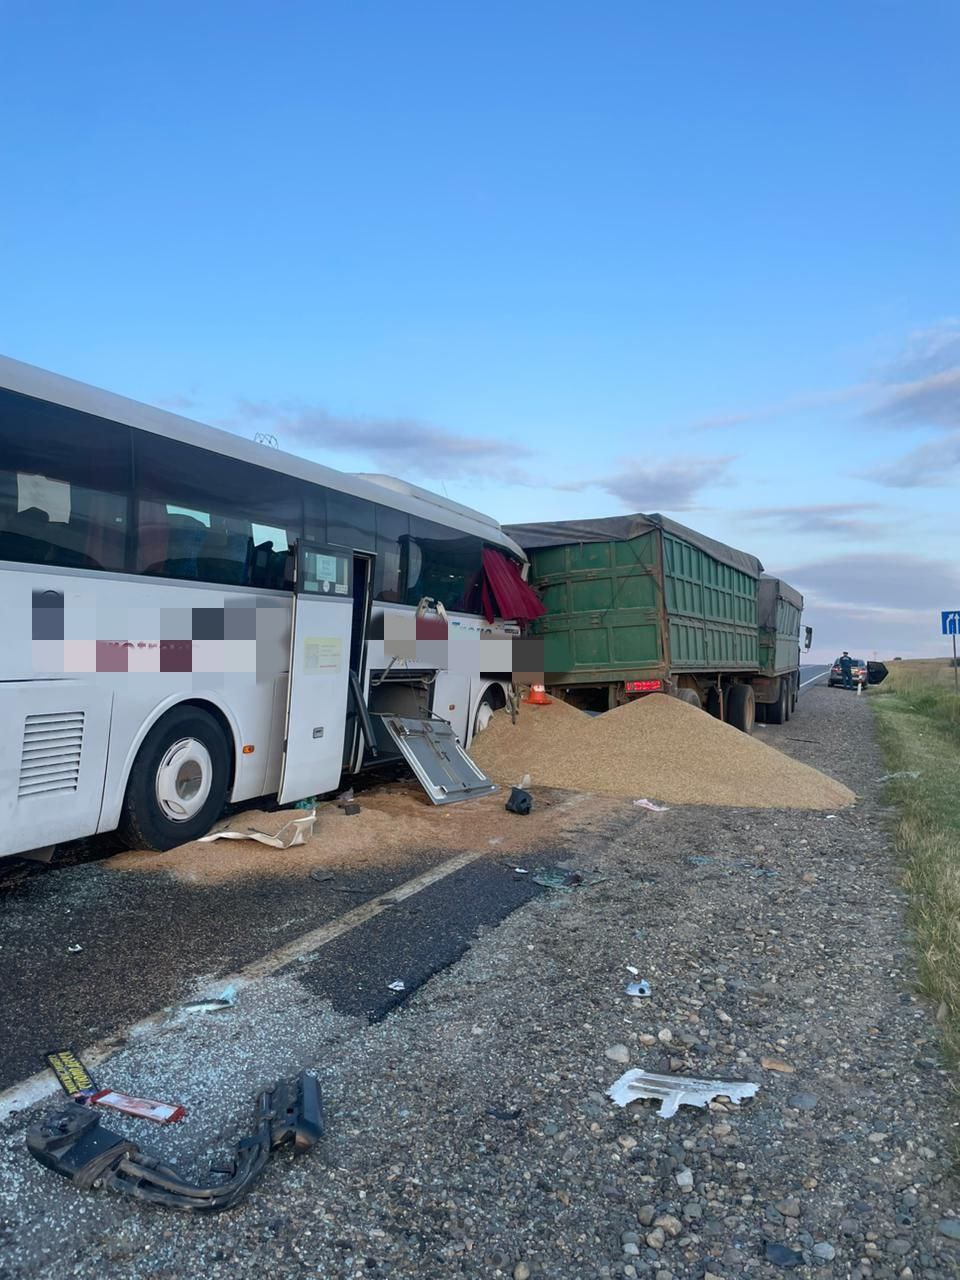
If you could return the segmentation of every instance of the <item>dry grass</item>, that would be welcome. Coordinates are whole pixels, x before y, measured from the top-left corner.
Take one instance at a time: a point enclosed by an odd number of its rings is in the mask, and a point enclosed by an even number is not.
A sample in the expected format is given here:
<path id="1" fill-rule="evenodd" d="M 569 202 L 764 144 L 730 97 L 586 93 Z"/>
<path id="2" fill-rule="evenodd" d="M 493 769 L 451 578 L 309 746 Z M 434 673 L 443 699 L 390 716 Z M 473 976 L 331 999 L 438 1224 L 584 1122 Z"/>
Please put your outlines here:
<path id="1" fill-rule="evenodd" d="M 893 832 L 904 870 L 904 883 L 910 895 L 910 910 L 920 955 L 920 980 L 923 991 L 938 1004 L 938 1019 L 943 1025 L 946 1050 L 955 1065 L 960 1065 L 960 720 L 953 690 L 954 673 L 948 661 L 888 663 L 891 675 L 870 697 L 877 714 L 879 736 L 889 771 L 919 771 L 919 778 L 892 779 L 888 784 L 888 797 L 899 809 Z"/>

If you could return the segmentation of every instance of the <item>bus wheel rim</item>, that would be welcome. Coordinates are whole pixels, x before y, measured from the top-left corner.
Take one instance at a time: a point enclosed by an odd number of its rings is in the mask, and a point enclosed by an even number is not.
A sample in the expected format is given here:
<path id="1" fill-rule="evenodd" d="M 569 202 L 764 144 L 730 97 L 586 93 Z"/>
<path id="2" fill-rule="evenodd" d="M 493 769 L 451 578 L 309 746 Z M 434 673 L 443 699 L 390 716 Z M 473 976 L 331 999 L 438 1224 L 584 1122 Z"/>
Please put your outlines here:
<path id="1" fill-rule="evenodd" d="M 186 822 L 193 818 L 203 807 L 210 793 L 213 780 L 213 763 L 207 747 L 196 738 L 184 738 L 172 744 L 165 752 L 158 767 L 156 777 L 156 796 L 159 807 L 165 818 L 174 822 Z"/>

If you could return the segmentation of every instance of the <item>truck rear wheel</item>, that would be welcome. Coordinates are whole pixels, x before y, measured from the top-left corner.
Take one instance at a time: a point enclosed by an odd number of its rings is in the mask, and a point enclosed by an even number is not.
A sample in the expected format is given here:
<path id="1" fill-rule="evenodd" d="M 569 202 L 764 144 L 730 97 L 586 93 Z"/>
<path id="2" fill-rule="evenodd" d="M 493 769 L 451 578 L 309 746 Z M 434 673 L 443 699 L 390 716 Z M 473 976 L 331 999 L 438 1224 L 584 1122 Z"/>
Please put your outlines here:
<path id="1" fill-rule="evenodd" d="M 733 684 L 728 691 L 726 700 L 727 706 L 727 720 L 730 725 L 747 734 L 752 734 L 755 720 L 755 697 L 753 687 L 748 684 Z"/>
<path id="2" fill-rule="evenodd" d="M 688 688 L 680 688 L 677 693 L 678 699 L 692 706 L 702 709 L 702 703 L 698 694 L 695 690 Z"/>
<path id="3" fill-rule="evenodd" d="M 786 723 L 789 717 L 789 694 L 786 680 L 781 679 L 779 683 L 778 697 L 776 702 L 767 705 L 767 723 L 778 724 Z"/>

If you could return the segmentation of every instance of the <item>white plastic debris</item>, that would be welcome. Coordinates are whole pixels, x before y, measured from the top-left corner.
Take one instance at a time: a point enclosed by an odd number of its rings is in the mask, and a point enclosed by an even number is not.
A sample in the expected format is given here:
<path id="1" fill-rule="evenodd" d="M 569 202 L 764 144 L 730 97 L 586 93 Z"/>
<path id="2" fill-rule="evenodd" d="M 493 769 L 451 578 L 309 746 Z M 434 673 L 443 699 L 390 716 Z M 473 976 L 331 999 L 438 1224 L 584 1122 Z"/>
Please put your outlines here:
<path id="1" fill-rule="evenodd" d="M 395 992 L 401 992 L 405 990 L 405 983 L 401 980 L 394 980 L 388 984 L 388 989 L 389 989 Z"/>
<path id="2" fill-rule="evenodd" d="M 633 806 L 642 808 L 652 812 L 664 812 L 668 811 L 668 806 L 659 805 L 652 801 L 646 798 L 640 798 L 633 801 Z"/>
<path id="3" fill-rule="evenodd" d="M 622 1107 L 642 1098 L 659 1100 L 661 1104 L 658 1114 L 664 1118 L 672 1117 L 682 1104 L 704 1108 L 717 1097 L 724 1097 L 735 1103 L 755 1095 L 760 1086 L 752 1082 L 735 1082 L 720 1080 L 706 1080 L 676 1075 L 660 1075 L 633 1068 L 620 1077 L 606 1093 L 618 1105 Z"/>
<path id="4" fill-rule="evenodd" d="M 200 837 L 200 842 L 210 842 L 223 839 L 255 841 L 276 848 L 284 849 L 303 844 L 312 836 L 316 820 L 316 810 L 312 810 L 302 817 L 294 819 L 287 823 L 274 835 L 249 828 L 245 831 L 222 830 Z"/>
<path id="5" fill-rule="evenodd" d="M 639 969 L 633 965 L 627 964 L 625 967 L 627 971 L 635 976 L 639 976 Z"/>
<path id="6" fill-rule="evenodd" d="M 649 997 L 651 994 L 651 988 L 648 980 L 644 979 L 626 984 L 625 993 L 629 997 L 640 998 Z"/>
<path id="7" fill-rule="evenodd" d="M 187 1002 L 180 1006 L 182 1010 L 189 1013 L 203 1013 L 219 1011 L 233 1006 L 236 1001 L 237 991 L 235 986 L 231 984 L 224 989 L 219 996 Z"/>
<path id="8" fill-rule="evenodd" d="M 881 783 L 897 779 L 907 778 L 915 780 L 921 776 L 919 771 L 914 771 L 907 770 L 903 771 L 898 771 L 886 774 L 877 779 L 876 782 Z"/>
<path id="9" fill-rule="evenodd" d="M 81 944 L 76 943 L 68 945 L 67 950 L 70 953 L 77 953 L 81 952 L 83 948 L 82 948 Z"/>

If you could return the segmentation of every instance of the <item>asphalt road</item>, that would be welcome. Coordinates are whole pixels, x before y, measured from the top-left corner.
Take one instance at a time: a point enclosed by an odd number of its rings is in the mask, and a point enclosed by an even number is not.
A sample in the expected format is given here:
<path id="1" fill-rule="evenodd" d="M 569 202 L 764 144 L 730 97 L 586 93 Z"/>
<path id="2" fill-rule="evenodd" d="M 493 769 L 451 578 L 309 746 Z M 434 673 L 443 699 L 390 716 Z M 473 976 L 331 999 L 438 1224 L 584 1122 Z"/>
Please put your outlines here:
<path id="1" fill-rule="evenodd" d="M 196 885 L 158 871 L 116 874 L 105 860 L 70 865 L 0 882 L 0 952 L 4 960 L 4 980 L 0 992 L 0 1023 L 8 1032 L 0 1041 L 0 1092 L 42 1069 L 44 1052 L 66 1047 L 78 1050 L 115 1036 L 124 1037 L 127 1026 L 196 996 L 198 985 L 215 988 L 226 978 L 310 932 L 323 928 L 364 904 L 375 902 L 449 859 L 450 851 L 438 847 L 391 865 L 339 870 L 321 882 L 304 875 L 267 875 Z M 479 928 L 495 924 L 545 889 L 497 859 L 470 864 L 333 940 L 299 976 L 336 1011 L 377 1021 L 415 992 L 420 985 L 462 955 Z M 538 868 L 553 866 L 558 852 L 551 848 L 532 860 Z M 405 982 L 402 993 L 389 988 L 396 979 Z"/>
<path id="2" fill-rule="evenodd" d="M 16 866 L 0 870 L 0 953 L 5 964 L 0 989 L 0 1024 L 10 1032 L 0 1039 L 0 1093 L 41 1071 L 44 1053 L 53 1048 L 83 1049 L 113 1038 L 123 1039 L 132 1025 L 188 1000 L 312 932 L 332 924 L 364 903 L 373 903 L 448 860 L 453 849 L 439 838 L 435 847 L 414 848 L 397 860 L 341 866 L 327 879 L 270 872 L 206 883 L 169 875 L 163 869 L 118 873 L 101 854 L 74 855 L 63 865 L 35 868 Z M 479 930 L 498 923 L 529 900 L 548 891 L 514 869 L 517 857 L 486 858 L 466 865 L 328 942 L 297 969 L 299 980 L 340 1014 L 378 1021 L 464 953 Z M 522 860 L 535 870 L 551 868 L 578 851 L 577 834 L 574 830 L 536 846 Z M 819 680 L 829 667 L 803 668 L 803 681 Z M 404 991 L 390 990 L 390 982 L 403 980 Z M 440 810 L 436 830 L 444 829 Z"/>
<path id="3" fill-rule="evenodd" d="M 913 990 L 914 967 L 868 699 L 810 685 L 789 723 L 758 728 L 758 739 L 855 787 L 858 802 L 831 812 L 670 807 L 661 813 L 538 790 L 535 814 L 510 821 L 499 802 L 434 809 L 406 801 L 376 827 L 376 796 L 364 799 L 363 818 L 332 817 L 307 848 L 287 852 L 283 877 L 268 856 L 245 886 L 235 872 L 242 848 L 215 854 L 230 873 L 212 884 L 205 852 L 81 863 L 12 880 L 0 898 L 0 938 L 6 986 L 0 988 L 5 1078 L 37 1071 L 36 1055 L 66 1035 L 81 1052 L 113 1027 L 125 1041 L 92 1068 L 101 1085 L 185 1106 L 185 1120 L 165 1127 L 104 1113 L 100 1123 L 204 1184 L 250 1127 L 252 1098 L 275 1081 L 309 1067 L 323 1087 L 328 1125 L 322 1142 L 304 1157 L 277 1152 L 246 1202 L 226 1214 L 199 1217 L 167 1212 L 102 1189 L 79 1190 L 28 1157 L 25 1130 L 51 1106 L 34 1091 L 0 1126 L 0 1280 L 174 1280 L 194 1274 L 220 1280 L 296 1275 L 325 1280 L 511 1280 L 592 1280 L 657 1272 L 682 1280 L 781 1275 L 770 1245 L 801 1275 L 960 1276 L 953 1160 L 955 1114 L 933 1015 Z M 759 1085 L 754 1099 L 659 1117 L 651 1104 L 615 1108 L 605 1093 L 625 1065 Z M 218 1012 L 176 1012 L 144 1027 L 129 1024 L 184 996 L 220 987 L 236 980 L 236 1003 Z M 515 870 L 572 861 L 585 881 L 569 892 L 541 887 Z M 346 824 L 368 821 L 380 834 L 364 865 L 346 850 Z M 651 996 L 630 1000 L 624 984 L 643 975 Z M 403 856 L 382 857 L 388 836 L 402 831 Z M 321 861 L 339 843 L 340 864 Z"/>
<path id="4" fill-rule="evenodd" d="M 830 669 L 830 664 L 822 665 L 812 664 L 810 665 L 801 665 L 800 672 L 800 686 L 801 690 L 823 682 Z"/>

